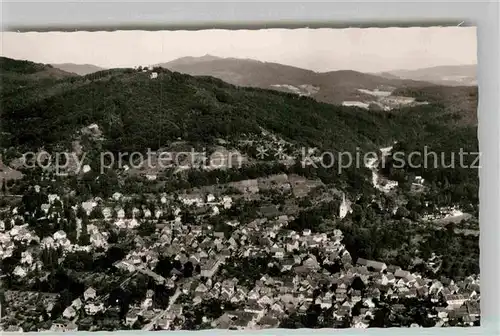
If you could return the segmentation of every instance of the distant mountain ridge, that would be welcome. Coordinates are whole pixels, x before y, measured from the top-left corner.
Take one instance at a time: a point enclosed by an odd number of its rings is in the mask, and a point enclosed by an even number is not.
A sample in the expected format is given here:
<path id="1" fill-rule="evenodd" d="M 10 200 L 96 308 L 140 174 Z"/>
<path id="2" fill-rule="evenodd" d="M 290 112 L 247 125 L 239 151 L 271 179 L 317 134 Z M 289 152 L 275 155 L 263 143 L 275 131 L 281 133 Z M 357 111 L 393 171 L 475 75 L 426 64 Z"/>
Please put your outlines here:
<path id="1" fill-rule="evenodd" d="M 200 76 L 207 75 L 214 76 L 234 85 L 269 88 L 270 86 L 282 84 L 295 85 L 312 84 L 302 82 L 319 78 L 328 79 L 327 73 L 332 77 L 339 77 L 349 71 L 371 76 L 379 77 L 376 84 L 371 80 L 367 87 L 361 89 L 374 89 L 373 84 L 385 85 L 392 84 L 399 87 L 403 84 L 410 87 L 415 85 L 409 81 L 418 82 L 420 86 L 424 81 L 428 84 L 454 86 L 477 86 L 477 65 L 473 64 L 465 65 L 450 65 L 430 67 L 411 70 L 405 69 L 400 69 L 375 73 L 365 73 L 352 70 L 343 70 L 324 72 L 317 72 L 297 67 L 271 62 L 263 62 L 257 60 L 231 57 L 225 58 L 207 54 L 199 57 L 193 56 L 186 56 L 167 62 L 154 65 L 174 71 Z M 91 64 L 60 63 L 62 64 L 50 64 L 55 68 L 74 74 L 86 75 L 107 69 Z M 359 84 L 364 85 L 362 78 L 358 75 Z M 284 80 L 289 83 L 274 83 L 278 80 Z M 253 74 L 242 72 L 246 71 L 257 71 Z M 390 83 L 381 79 L 395 81 Z"/>
<path id="2" fill-rule="evenodd" d="M 66 71 L 54 66 L 47 64 L 36 63 L 31 61 L 25 60 L 15 60 L 10 58 L 4 57 L 0 57 L 0 67 L 2 70 L 2 75 L 4 76 L 8 75 L 27 76 L 32 77 L 29 79 L 59 79 L 64 78 L 70 76 L 74 76 L 75 74 L 69 71 Z"/>
<path id="3" fill-rule="evenodd" d="M 104 68 L 90 64 L 81 64 L 67 63 L 63 63 L 61 64 L 50 64 L 55 68 L 57 68 L 67 72 L 74 73 L 82 76 L 104 70 L 106 69 Z"/>
<path id="4" fill-rule="evenodd" d="M 375 74 L 388 78 L 395 78 L 416 80 L 421 81 L 425 81 L 440 85 L 461 86 L 477 86 L 477 65 L 473 64 L 468 65 L 455 65 L 439 66 L 410 70 L 396 70 Z"/>
<path id="5" fill-rule="evenodd" d="M 391 73 L 369 74 L 351 70 L 343 70 L 320 73 L 309 70 L 286 65 L 249 59 L 225 58 L 209 55 L 199 57 L 183 57 L 169 62 L 155 65 L 173 71 L 198 76 L 208 76 L 218 78 L 228 83 L 242 87 L 250 87 L 291 93 L 310 97 L 317 101 L 337 105 L 356 106 L 367 109 L 375 109 L 398 108 L 393 105 L 412 98 L 419 104 L 427 102 L 442 103 L 447 106 L 448 111 L 452 110 L 465 117 L 468 123 L 477 124 L 476 112 L 477 96 L 477 86 L 458 85 L 440 85 L 430 82 L 402 79 Z M 46 80 L 58 80 L 70 77 L 78 78 L 82 76 L 75 73 L 64 71 L 56 67 L 65 65 L 48 65 L 2 58 L 4 67 L 2 75 L 4 84 L 4 95 L 29 86 L 41 96 L 47 97 L 66 90 L 65 83 L 56 84 L 51 90 L 39 90 L 38 85 L 31 79 L 45 79 L 40 85 L 47 85 Z M 120 69 L 103 70 L 94 65 L 75 65 L 89 69 L 98 70 L 82 77 L 95 76 L 101 77 L 114 73 Z M 447 74 L 456 74 L 459 68 L 452 66 L 418 70 L 422 73 L 438 73 L 446 71 Z M 474 70 L 475 66 L 465 66 L 464 69 Z M 66 67 L 66 69 L 84 73 L 80 70 Z"/>
<path id="6" fill-rule="evenodd" d="M 234 85 L 278 90 L 310 96 L 319 101 L 330 103 L 339 104 L 347 100 L 371 100 L 370 96 L 362 93 L 357 89 L 364 89 L 373 90 L 377 89 L 386 90 L 392 90 L 400 88 L 428 86 L 432 83 L 396 78 L 387 78 L 383 76 L 368 74 L 352 70 L 344 70 L 319 73 L 314 71 L 277 63 L 265 62 L 249 59 L 225 58 L 209 55 L 199 57 L 184 57 L 165 63 L 161 63 L 154 65 L 171 70 L 196 76 L 212 76 Z"/>
<path id="7" fill-rule="evenodd" d="M 22 89 L 35 88 L 41 85 L 49 84 L 63 79 L 77 76 L 76 74 L 64 71 L 50 65 L 46 64 L 37 63 L 25 60 L 16 60 L 4 57 L 0 57 L 0 77 L 2 84 L 2 90 L 0 90 L 2 97 L 7 97 L 11 94 L 17 94 L 18 91 Z"/>
<path id="8" fill-rule="evenodd" d="M 187 56 L 175 59 L 175 60 L 168 62 L 166 62 L 172 66 L 180 66 L 188 64 L 191 64 L 199 62 L 206 62 L 218 60 L 223 59 L 220 57 L 211 55 L 207 54 L 208 55 L 201 56 L 201 57 Z"/>

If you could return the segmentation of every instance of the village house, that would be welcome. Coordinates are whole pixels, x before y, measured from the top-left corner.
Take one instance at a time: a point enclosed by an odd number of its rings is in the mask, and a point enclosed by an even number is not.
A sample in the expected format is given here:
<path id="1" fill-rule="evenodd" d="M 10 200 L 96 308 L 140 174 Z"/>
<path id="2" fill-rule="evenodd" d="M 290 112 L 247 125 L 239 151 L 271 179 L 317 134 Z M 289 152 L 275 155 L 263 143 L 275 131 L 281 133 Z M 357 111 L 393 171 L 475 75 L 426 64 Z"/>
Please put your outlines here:
<path id="1" fill-rule="evenodd" d="M 50 331 L 55 332 L 70 332 L 77 331 L 78 328 L 76 324 L 72 322 L 68 322 L 66 323 L 52 323 L 51 328 L 50 326 Z M 22 333 L 22 329 L 21 327 L 21 331 Z"/>
<path id="2" fill-rule="evenodd" d="M 448 295 L 444 295 L 444 298 L 449 308 L 449 309 L 453 309 L 455 307 L 459 307 L 463 305 L 467 300 L 468 302 L 468 298 L 463 295 L 457 294 L 452 294 Z"/>
<path id="3" fill-rule="evenodd" d="M 86 313 L 89 315 L 94 315 L 104 310 L 104 303 L 96 304 L 92 302 L 88 304 L 86 304 L 84 308 Z"/>
<path id="4" fill-rule="evenodd" d="M 125 321 L 125 323 L 127 326 L 131 326 L 138 320 L 139 314 L 141 311 L 141 309 L 139 308 L 134 308 L 130 309 L 126 316 Z"/>
<path id="5" fill-rule="evenodd" d="M 96 290 L 94 288 L 90 287 L 86 289 L 83 295 L 84 295 L 84 300 L 87 301 L 92 300 L 96 298 Z"/>
<path id="6" fill-rule="evenodd" d="M 63 317 L 67 319 L 73 319 L 76 315 L 76 311 L 74 307 L 70 306 L 66 308 L 63 313 Z"/>
<path id="7" fill-rule="evenodd" d="M 209 259 L 201 264 L 201 270 L 200 272 L 201 276 L 207 277 L 209 278 L 213 276 L 217 271 L 220 264 L 220 261 L 213 259 Z"/>
<path id="8" fill-rule="evenodd" d="M 80 298 L 76 298 L 76 299 L 72 301 L 71 306 L 76 310 L 82 309 L 81 308 L 83 304 Z"/>

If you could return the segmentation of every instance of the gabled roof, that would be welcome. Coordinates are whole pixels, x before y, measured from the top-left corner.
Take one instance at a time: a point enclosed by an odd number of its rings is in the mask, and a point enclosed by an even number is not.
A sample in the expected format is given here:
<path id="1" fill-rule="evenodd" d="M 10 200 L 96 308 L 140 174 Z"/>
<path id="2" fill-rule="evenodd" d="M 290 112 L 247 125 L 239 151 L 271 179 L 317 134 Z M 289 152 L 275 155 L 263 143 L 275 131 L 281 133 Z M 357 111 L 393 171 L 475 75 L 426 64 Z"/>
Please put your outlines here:
<path id="1" fill-rule="evenodd" d="M 385 263 L 369 260 L 362 258 L 358 258 L 357 263 L 357 264 L 362 265 L 367 267 L 371 267 L 379 271 L 383 270 L 387 267 Z"/>

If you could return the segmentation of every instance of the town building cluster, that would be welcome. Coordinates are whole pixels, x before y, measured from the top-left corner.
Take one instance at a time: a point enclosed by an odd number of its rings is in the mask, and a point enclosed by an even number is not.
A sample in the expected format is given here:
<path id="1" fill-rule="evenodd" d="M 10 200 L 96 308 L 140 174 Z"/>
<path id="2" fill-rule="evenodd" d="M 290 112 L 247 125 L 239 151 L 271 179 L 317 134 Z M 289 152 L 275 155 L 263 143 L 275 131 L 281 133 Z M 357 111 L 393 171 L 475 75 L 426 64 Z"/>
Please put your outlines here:
<path id="1" fill-rule="evenodd" d="M 360 258 L 353 261 L 343 242 L 343 234 L 338 228 L 329 233 L 314 233 L 308 229 L 298 232 L 287 228 L 294 219 L 293 215 L 273 212 L 244 224 L 236 220 L 228 220 L 222 225 L 229 230 L 220 231 L 212 225 L 183 222 L 182 212 L 193 212 L 199 217 L 216 217 L 233 206 L 235 201 L 232 196 L 194 193 L 175 196 L 160 195 L 153 200 L 155 208 L 133 207 L 127 212 L 123 206 L 131 198 L 115 192 L 109 200 L 94 199 L 71 207 L 77 215 L 79 206 L 88 217 L 98 211 L 98 219 L 77 218 L 77 236 L 82 236 L 82 221 L 87 220 L 86 233 L 90 239 L 86 246 L 70 240 L 65 230 L 59 230 L 47 237 L 38 237 L 22 220 L 17 208 L 12 209 L 8 225 L 3 220 L 0 225 L 1 258 L 11 257 L 16 243 L 27 247 L 22 253 L 21 260 L 14 270 L 14 277 L 23 280 L 42 273 L 43 264 L 39 257 L 41 249 L 62 250 L 61 261 L 67 255 L 78 251 L 97 254 L 107 251 L 111 245 L 108 241 L 111 231 L 135 231 L 148 221 L 154 224 L 153 238 L 136 236 L 133 241 L 135 247 L 113 265 L 128 279 L 139 273 L 147 276 L 173 293 L 166 308 L 161 310 L 153 305 L 155 292 L 148 290 L 142 301 L 131 306 L 123 323 L 131 328 L 139 319 L 142 323 L 143 330 L 184 328 L 185 313 L 210 302 L 217 302 L 223 314 L 214 318 L 203 317 L 203 325 L 215 328 L 271 328 L 296 315 L 305 314 L 315 305 L 330 317 L 334 326 L 369 327 L 379 310 L 389 306 L 391 314 L 403 314 L 406 308 L 400 301 L 412 299 L 434 303 L 424 314 L 438 326 L 453 324 L 471 325 L 479 319 L 480 276 L 470 276 L 458 282 L 448 279 L 429 279 L 395 266 Z M 74 299 L 64 310 L 61 317 L 53 322 L 51 330 L 74 330 L 81 316 L 94 316 L 107 310 L 106 295 L 98 297 L 96 290 L 89 286 L 80 297 Z M 256 194 L 272 181 L 280 181 L 281 188 L 286 185 L 298 192 L 306 186 L 305 195 L 311 188 L 304 179 L 282 176 L 275 176 L 266 181 L 244 181 L 230 185 L 248 195 Z M 154 272 L 159 261 L 165 255 L 183 264 L 190 262 L 197 271 L 187 277 L 175 269 L 167 276 Z M 62 202 L 58 195 L 48 195 L 46 203 L 41 204 L 37 219 L 50 218 L 59 220 L 62 209 Z M 240 273 L 233 271 L 246 262 L 257 258 L 267 261 L 263 272 L 250 282 L 244 269 Z M 339 209 L 339 219 L 345 217 L 351 210 L 344 194 Z M 13 298 L 37 295 L 12 291 L 8 294 Z M 54 300 L 47 300 L 45 308 L 49 313 Z M 430 267 L 436 266 L 437 255 L 428 261 Z M 41 188 L 33 188 L 39 194 Z M 11 310 L 17 312 L 14 305 Z"/>

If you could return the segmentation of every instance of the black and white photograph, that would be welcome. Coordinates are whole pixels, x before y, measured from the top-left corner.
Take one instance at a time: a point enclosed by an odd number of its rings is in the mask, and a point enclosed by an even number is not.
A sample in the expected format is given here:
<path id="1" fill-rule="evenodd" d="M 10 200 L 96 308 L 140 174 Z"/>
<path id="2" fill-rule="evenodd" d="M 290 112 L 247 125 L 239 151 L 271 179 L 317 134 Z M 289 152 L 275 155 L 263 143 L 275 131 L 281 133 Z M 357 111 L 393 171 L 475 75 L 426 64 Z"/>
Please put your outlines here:
<path id="1" fill-rule="evenodd" d="M 23 32 L 10 31 L 0 34 L 0 332 L 214 330 L 476 327 L 480 325 L 479 213 L 479 179 L 477 47 L 476 27 L 337 28 L 68 31 Z"/>

